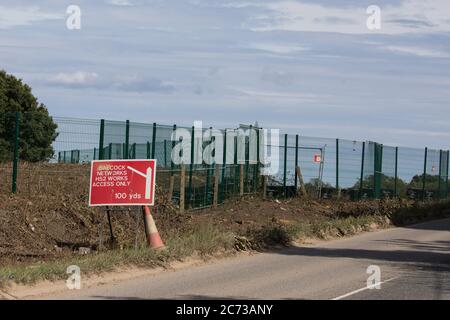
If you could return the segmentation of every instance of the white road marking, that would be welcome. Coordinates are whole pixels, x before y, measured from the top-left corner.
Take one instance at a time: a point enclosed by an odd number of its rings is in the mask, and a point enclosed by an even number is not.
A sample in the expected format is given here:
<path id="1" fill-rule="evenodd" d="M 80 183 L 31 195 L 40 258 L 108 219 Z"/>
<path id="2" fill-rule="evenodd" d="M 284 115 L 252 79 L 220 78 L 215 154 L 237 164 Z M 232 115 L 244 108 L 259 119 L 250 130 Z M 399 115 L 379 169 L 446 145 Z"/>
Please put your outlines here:
<path id="1" fill-rule="evenodd" d="M 360 292 L 374 288 L 379 285 L 386 283 L 399 278 L 400 277 L 395 277 L 384 281 L 379 282 L 369 286 L 350 292 L 341 296 L 331 299 L 332 300 L 340 300 L 358 293 Z"/>

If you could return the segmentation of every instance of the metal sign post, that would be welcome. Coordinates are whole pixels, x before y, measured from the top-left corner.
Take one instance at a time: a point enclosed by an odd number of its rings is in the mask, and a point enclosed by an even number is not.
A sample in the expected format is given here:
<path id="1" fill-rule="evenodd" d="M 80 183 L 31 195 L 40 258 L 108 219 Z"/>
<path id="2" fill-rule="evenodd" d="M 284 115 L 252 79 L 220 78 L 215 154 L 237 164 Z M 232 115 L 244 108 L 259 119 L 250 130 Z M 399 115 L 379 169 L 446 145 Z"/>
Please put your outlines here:
<path id="1" fill-rule="evenodd" d="M 149 245 L 155 248 L 160 248 L 164 246 L 161 240 L 151 213 L 150 206 L 154 206 L 155 196 L 156 159 L 145 160 L 99 160 L 91 162 L 90 188 L 89 191 L 89 206 L 106 206 L 109 226 L 111 237 L 111 242 L 115 242 L 111 221 L 110 206 L 141 206 L 144 213 L 144 218 L 147 238 Z"/>

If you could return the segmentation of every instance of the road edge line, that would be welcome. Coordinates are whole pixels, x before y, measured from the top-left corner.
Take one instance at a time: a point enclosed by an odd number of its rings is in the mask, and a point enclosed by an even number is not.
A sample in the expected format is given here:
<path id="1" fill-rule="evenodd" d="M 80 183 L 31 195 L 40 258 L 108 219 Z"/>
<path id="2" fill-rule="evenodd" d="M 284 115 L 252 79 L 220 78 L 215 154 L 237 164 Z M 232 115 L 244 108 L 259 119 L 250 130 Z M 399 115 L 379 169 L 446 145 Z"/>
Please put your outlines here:
<path id="1" fill-rule="evenodd" d="M 379 285 L 392 281 L 399 278 L 400 277 L 395 277 L 384 281 L 378 282 L 372 285 L 352 291 L 348 293 L 337 297 L 330 300 L 341 300 L 347 297 L 351 296 L 360 292 L 374 288 Z"/>

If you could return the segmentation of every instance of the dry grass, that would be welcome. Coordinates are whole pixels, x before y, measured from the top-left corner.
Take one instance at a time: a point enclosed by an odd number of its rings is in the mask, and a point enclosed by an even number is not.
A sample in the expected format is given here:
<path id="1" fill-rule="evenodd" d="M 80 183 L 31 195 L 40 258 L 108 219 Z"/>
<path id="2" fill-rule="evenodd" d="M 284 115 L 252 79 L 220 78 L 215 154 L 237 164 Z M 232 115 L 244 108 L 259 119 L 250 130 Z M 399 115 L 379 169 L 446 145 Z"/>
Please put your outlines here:
<path id="1" fill-rule="evenodd" d="M 131 248 L 120 250 L 112 250 L 86 255 L 75 255 L 52 261 L 43 262 L 29 265 L 27 264 L 13 265 L 0 267 L 0 286 L 6 286 L 10 281 L 26 284 L 34 283 L 40 280 L 54 280 L 67 278 L 66 268 L 71 265 L 75 265 L 79 266 L 83 273 L 88 275 L 91 274 L 113 271 L 122 266 L 133 266 L 151 268 L 159 266 L 164 266 L 173 261 L 180 260 L 194 255 L 202 257 L 206 259 L 220 253 L 231 252 L 233 247 L 234 239 L 233 235 L 230 233 L 223 232 L 209 225 L 200 225 L 197 229 L 184 234 L 174 235 L 166 240 L 166 249 L 158 251 L 150 249 L 145 246 L 141 246 L 135 249 Z"/>

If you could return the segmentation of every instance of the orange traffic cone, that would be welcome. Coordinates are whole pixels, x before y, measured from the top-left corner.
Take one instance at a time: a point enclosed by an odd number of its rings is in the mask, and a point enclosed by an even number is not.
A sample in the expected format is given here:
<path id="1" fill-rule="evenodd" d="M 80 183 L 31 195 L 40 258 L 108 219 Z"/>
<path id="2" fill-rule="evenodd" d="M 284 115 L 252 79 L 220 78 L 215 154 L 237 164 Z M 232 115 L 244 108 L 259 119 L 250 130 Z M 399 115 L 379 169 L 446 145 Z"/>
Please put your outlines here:
<path id="1" fill-rule="evenodd" d="M 163 243 L 153 218 L 151 214 L 151 210 L 148 206 L 144 206 L 144 218 L 146 234 L 148 243 L 152 248 L 157 249 L 161 249 L 165 247 L 164 243 Z"/>

